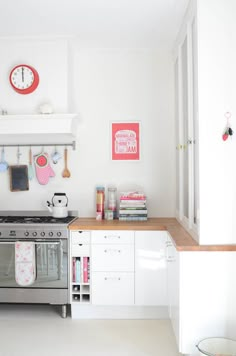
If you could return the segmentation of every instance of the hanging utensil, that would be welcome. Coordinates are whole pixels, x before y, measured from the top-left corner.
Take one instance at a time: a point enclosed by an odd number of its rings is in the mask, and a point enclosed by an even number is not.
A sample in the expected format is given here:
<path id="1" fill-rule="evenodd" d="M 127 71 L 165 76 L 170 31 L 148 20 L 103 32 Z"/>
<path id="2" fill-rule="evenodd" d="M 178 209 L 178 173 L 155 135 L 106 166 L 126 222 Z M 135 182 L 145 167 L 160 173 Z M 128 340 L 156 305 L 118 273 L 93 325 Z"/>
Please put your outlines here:
<path id="1" fill-rule="evenodd" d="M 32 180 L 34 176 L 34 172 L 32 162 L 32 151 L 30 146 L 29 153 L 29 161 L 28 170 L 28 174 L 29 180 Z"/>
<path id="2" fill-rule="evenodd" d="M 29 190 L 28 169 L 28 165 L 20 165 L 20 158 L 21 154 L 19 146 L 18 145 L 17 154 L 17 165 L 9 167 L 10 185 L 10 189 L 12 192 L 23 191 Z"/>
<path id="3" fill-rule="evenodd" d="M 5 153 L 4 148 L 3 146 L 1 153 L 0 169 L 0 172 L 5 172 L 8 168 L 8 164 L 5 160 Z"/>
<path id="4" fill-rule="evenodd" d="M 51 156 L 53 163 L 53 164 L 57 164 L 59 159 L 63 158 L 62 157 L 62 155 L 57 151 L 57 147 L 55 145 L 55 150 L 53 154 Z"/>
<path id="5" fill-rule="evenodd" d="M 20 163 L 20 158 L 22 154 L 21 154 L 19 146 L 18 145 L 17 152 L 17 165 L 21 164 Z"/>
<path id="6" fill-rule="evenodd" d="M 64 161 L 65 167 L 62 173 L 62 177 L 64 178 L 68 178 L 72 175 L 71 174 L 67 166 L 67 152 L 68 152 L 67 148 L 65 148 L 64 153 Z"/>

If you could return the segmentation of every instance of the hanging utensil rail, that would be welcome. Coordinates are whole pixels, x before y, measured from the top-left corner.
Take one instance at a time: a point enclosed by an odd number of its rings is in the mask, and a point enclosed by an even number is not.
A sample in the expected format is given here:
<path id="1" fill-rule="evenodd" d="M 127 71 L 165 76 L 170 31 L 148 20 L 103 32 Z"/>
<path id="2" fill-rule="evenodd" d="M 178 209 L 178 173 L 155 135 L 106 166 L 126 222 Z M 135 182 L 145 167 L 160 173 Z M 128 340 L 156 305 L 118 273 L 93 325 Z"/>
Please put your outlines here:
<path id="1" fill-rule="evenodd" d="M 7 147 L 29 147 L 29 146 L 33 147 L 44 146 L 61 146 L 65 147 L 70 146 L 73 148 L 74 151 L 76 148 L 76 141 L 72 141 L 72 143 L 41 143 L 37 143 L 31 144 L 33 143 L 23 144 L 2 144 L 2 146 L 0 142 L 0 146 Z"/>

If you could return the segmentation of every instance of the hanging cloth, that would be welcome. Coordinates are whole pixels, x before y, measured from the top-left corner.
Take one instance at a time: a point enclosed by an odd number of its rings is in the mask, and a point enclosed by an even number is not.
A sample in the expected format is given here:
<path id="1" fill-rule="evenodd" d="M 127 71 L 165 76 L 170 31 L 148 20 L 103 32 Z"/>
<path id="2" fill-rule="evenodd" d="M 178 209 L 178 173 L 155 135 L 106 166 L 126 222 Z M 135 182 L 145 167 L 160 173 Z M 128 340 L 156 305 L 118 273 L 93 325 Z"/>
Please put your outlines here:
<path id="1" fill-rule="evenodd" d="M 35 253 L 35 243 L 30 241 L 16 241 L 15 244 L 15 279 L 18 285 L 23 286 L 28 286 L 33 284 L 35 280 L 36 276 Z"/>

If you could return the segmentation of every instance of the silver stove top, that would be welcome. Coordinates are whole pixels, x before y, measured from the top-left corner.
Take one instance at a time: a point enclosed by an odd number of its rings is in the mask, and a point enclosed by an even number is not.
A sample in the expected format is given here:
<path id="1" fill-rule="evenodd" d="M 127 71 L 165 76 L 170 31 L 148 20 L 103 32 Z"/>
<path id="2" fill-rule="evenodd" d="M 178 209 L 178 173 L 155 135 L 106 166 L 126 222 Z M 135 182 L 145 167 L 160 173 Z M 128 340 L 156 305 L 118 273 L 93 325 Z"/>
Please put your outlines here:
<path id="1" fill-rule="evenodd" d="M 5 211 L 0 213 L 0 239 L 9 238 L 13 238 L 17 239 L 22 238 L 28 238 L 35 239 L 39 238 L 43 239 L 48 238 L 54 239 L 55 238 L 68 238 L 68 225 L 79 215 L 74 211 L 70 211 L 68 217 L 64 218 L 54 218 L 50 216 L 48 212 L 42 211 L 23 211 L 19 212 L 13 211 Z"/>

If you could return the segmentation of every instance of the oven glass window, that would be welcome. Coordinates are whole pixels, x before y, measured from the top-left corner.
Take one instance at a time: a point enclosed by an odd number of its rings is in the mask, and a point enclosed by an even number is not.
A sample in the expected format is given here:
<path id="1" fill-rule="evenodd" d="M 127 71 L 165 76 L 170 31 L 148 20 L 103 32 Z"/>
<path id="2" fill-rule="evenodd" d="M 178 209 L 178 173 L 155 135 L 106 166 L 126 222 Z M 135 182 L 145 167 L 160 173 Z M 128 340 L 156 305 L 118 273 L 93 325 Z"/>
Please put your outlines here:
<path id="1" fill-rule="evenodd" d="M 36 277 L 34 283 L 25 288 L 48 288 L 52 289 L 57 288 L 68 288 L 68 240 L 58 240 L 56 241 L 37 242 L 35 245 L 35 255 Z M 11 287 L 23 287 L 16 283 L 15 276 L 15 244 L 13 240 L 9 241 L 0 242 L 0 287 L 10 288 Z"/>

